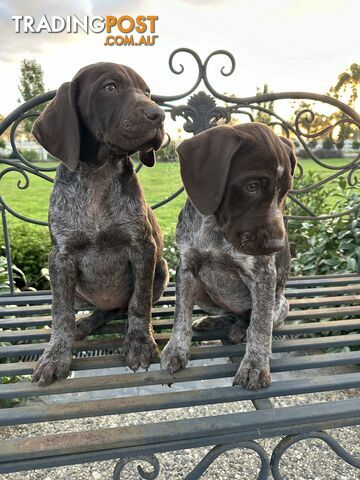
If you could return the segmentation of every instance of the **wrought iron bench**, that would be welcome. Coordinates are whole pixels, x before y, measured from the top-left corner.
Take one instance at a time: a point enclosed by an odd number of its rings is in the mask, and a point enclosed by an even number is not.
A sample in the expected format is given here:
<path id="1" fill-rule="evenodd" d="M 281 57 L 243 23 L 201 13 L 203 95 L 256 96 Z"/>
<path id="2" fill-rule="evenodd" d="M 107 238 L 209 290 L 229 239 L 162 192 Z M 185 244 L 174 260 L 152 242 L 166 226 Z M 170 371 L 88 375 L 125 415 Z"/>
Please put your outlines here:
<path id="1" fill-rule="evenodd" d="M 228 359 L 232 361 L 205 365 L 192 365 L 173 376 L 164 371 L 152 369 L 148 372 L 114 372 L 113 368 L 121 366 L 119 326 L 124 317 L 100 329 L 97 336 L 77 342 L 72 371 L 86 373 L 41 389 L 26 380 L 0 385 L 0 400 L 16 398 L 43 397 L 55 394 L 99 391 L 144 386 L 158 386 L 157 392 L 139 396 L 120 396 L 116 393 L 103 400 L 74 401 L 71 397 L 61 403 L 52 404 L 42 403 L 0 409 L 0 426 L 6 426 L 84 418 L 89 417 L 219 404 L 229 402 L 252 401 L 253 411 L 162 422 L 25 438 L 9 438 L 1 441 L 0 458 L 0 473 L 5 473 L 118 458 L 113 478 L 126 478 L 123 473 L 126 463 L 143 460 L 151 464 L 153 469 L 150 473 L 138 468 L 140 478 L 156 479 L 161 468 L 156 453 L 206 446 L 214 446 L 186 478 L 197 479 L 220 454 L 234 448 L 250 449 L 259 455 L 261 462 L 258 479 L 267 479 L 270 471 L 275 479 L 282 479 L 279 462 L 287 448 L 305 438 L 320 438 L 353 467 L 360 468 L 360 459 L 350 454 L 322 430 L 357 425 L 360 419 L 360 400 L 354 395 L 345 400 L 275 408 L 271 400 L 276 397 L 356 388 L 360 386 L 360 349 L 353 348 L 360 345 L 360 270 L 356 273 L 290 278 L 286 287 L 291 309 L 287 322 L 274 332 L 273 352 L 285 354 L 272 358 L 271 372 L 301 372 L 301 378 L 276 379 L 269 388 L 254 392 L 230 386 L 245 345 L 229 345 L 223 331 L 194 333 L 191 359 L 210 363 L 214 359 Z M 319 160 L 306 143 L 316 135 L 302 131 L 300 119 L 310 111 L 301 110 L 292 124 L 269 109 L 266 102 L 282 99 L 308 99 L 332 105 L 343 112 L 343 117 L 330 128 L 316 133 L 320 135 L 346 123 L 360 128 L 360 116 L 348 106 L 335 99 L 326 96 L 301 92 L 272 93 L 249 98 L 238 98 L 222 95 L 213 88 L 208 79 L 208 63 L 214 56 L 225 55 L 231 66 L 220 71 L 225 77 L 233 73 L 236 64 L 232 55 L 224 51 L 213 52 L 203 63 L 196 53 L 188 49 L 179 49 L 170 54 L 169 65 L 172 73 L 181 74 L 185 67 L 174 65 L 174 57 L 179 54 L 189 54 L 198 66 L 198 78 L 186 93 L 170 96 L 154 96 L 155 101 L 175 120 L 179 116 L 185 118 L 184 131 L 195 134 L 221 121 L 229 122 L 235 114 L 245 115 L 252 121 L 256 112 L 268 114 L 271 124 L 280 126 L 285 133 L 295 137 L 313 160 L 334 172 L 326 181 L 345 174 L 354 185 L 354 171 L 360 167 L 359 155 L 338 167 Z M 51 333 L 51 291 L 16 292 L 12 274 L 11 251 L 7 222 L 8 215 L 42 225 L 47 223 L 25 217 L 10 207 L 2 195 L 0 201 L 4 241 L 8 266 L 10 291 L 0 297 L 0 377 L 30 375 Z M 49 172 L 54 168 L 34 166 L 21 155 L 15 140 L 16 129 L 22 121 L 38 114 L 32 109 L 52 98 L 56 92 L 49 92 L 20 106 L 0 124 L 0 135 L 11 126 L 11 142 L 16 160 L 1 160 L 0 181 L 7 172 L 18 172 L 25 181 L 25 185 L 17 184 L 21 188 L 27 188 L 32 174 L 52 182 Z M 157 341 L 162 345 L 167 341 L 172 324 L 175 299 L 175 286 L 171 283 L 152 312 Z M 343 212 L 320 216 L 307 207 L 300 195 L 306 192 L 299 189 L 289 195 L 304 211 L 304 215 L 289 217 L 289 221 L 316 221 L 355 212 L 359 205 Z M 264 449 L 256 440 L 275 436 L 283 437 L 274 450 L 270 461 Z M 171 392 L 166 384 L 195 382 L 200 387 Z M 161 207 L 181 193 L 181 188 L 168 198 L 157 203 L 154 208 Z M 352 347 L 349 351 L 327 352 L 329 348 Z M 217 385 L 207 386 L 206 381 L 226 379 Z M 327 368 L 349 366 L 345 373 Z M 106 369 L 106 374 L 93 375 L 93 369 Z M 197 91 L 202 81 L 209 93 Z M 178 103 L 193 94 L 186 104 Z M 307 372 L 318 368 L 316 376 Z M 199 309 L 194 309 L 194 316 L 201 313 Z"/>

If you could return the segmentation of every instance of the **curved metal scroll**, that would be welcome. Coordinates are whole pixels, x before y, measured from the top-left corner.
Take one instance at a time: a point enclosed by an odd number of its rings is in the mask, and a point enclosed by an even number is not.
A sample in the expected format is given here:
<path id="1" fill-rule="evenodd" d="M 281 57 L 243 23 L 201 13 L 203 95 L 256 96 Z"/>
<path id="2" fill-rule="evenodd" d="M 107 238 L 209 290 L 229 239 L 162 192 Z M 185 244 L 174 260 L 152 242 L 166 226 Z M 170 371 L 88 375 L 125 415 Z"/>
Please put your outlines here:
<path id="1" fill-rule="evenodd" d="M 212 448 L 188 475 L 183 480 L 198 480 L 203 474 L 218 457 L 227 451 L 235 449 L 248 449 L 253 451 L 258 454 L 261 464 L 257 480 L 267 480 L 270 470 L 270 463 L 267 454 L 261 445 L 254 441 L 244 441 L 239 443 L 223 445 L 218 445 Z M 115 467 L 113 478 L 115 480 L 119 480 L 126 478 L 121 476 L 126 466 L 130 463 L 138 461 L 143 461 L 152 465 L 153 469 L 151 472 L 146 472 L 139 464 L 137 467 L 140 477 L 147 480 L 155 480 L 158 476 L 160 472 L 160 465 L 158 459 L 153 453 L 149 455 L 137 455 L 133 457 L 125 457 L 119 460 Z"/>
<path id="2" fill-rule="evenodd" d="M 263 447 L 254 441 L 245 441 L 234 444 L 224 445 L 218 445 L 212 448 L 195 468 L 186 476 L 184 480 L 195 480 L 199 479 L 212 463 L 222 454 L 227 451 L 235 449 L 250 449 L 258 454 L 261 462 L 260 471 L 257 477 L 257 480 L 267 480 L 270 472 L 270 465 L 268 457 Z"/>
<path id="3" fill-rule="evenodd" d="M 327 432 L 319 431 L 292 435 L 289 435 L 280 440 L 273 451 L 270 462 L 266 452 L 262 446 L 253 440 L 230 444 L 218 445 L 212 448 L 195 467 L 191 472 L 184 477 L 184 480 L 198 480 L 213 463 L 217 458 L 227 451 L 237 449 L 248 449 L 258 454 L 260 461 L 260 470 L 257 476 L 257 480 L 267 480 L 271 470 L 274 480 L 284 480 L 280 470 L 280 463 L 283 456 L 290 447 L 303 440 L 313 438 L 322 440 L 341 458 L 350 465 L 356 468 L 360 469 L 360 458 L 352 455 L 345 449 L 332 437 Z M 120 480 L 126 477 L 122 475 L 125 467 L 132 462 L 142 461 L 148 463 L 152 466 L 152 471 L 145 471 L 140 465 L 136 466 L 141 479 L 152 480 L 157 479 L 160 473 L 160 462 L 154 454 L 144 455 L 140 454 L 123 458 L 119 460 L 115 467 L 113 478 L 115 480 Z"/>
<path id="4" fill-rule="evenodd" d="M 195 66 L 195 78 L 191 86 L 182 93 L 167 96 L 154 94 L 152 98 L 175 120 L 180 116 L 185 122 L 183 127 L 186 132 L 196 134 L 220 123 L 228 123 L 239 115 L 245 115 L 247 121 L 255 121 L 259 113 L 266 115 L 267 123 L 280 129 L 285 136 L 295 138 L 311 160 L 323 168 L 331 172 L 327 177 L 310 186 L 293 189 L 289 196 L 289 200 L 295 202 L 303 211 L 304 215 L 291 215 L 286 218 L 297 220 L 322 220 L 340 217 L 352 213 L 360 208 L 360 204 L 353 205 L 341 212 L 322 214 L 313 211 L 307 207 L 305 197 L 307 193 L 322 187 L 342 175 L 346 176 L 347 183 L 351 188 L 359 184 L 360 152 L 349 160 L 344 161 L 343 165 L 335 165 L 318 158 L 315 151 L 310 148 L 307 142 L 323 135 L 329 135 L 335 147 L 343 138 L 341 134 L 336 140 L 333 135 L 336 129 L 350 127 L 360 130 L 360 116 L 354 109 L 335 98 L 310 92 L 290 92 L 270 93 L 249 97 L 236 97 L 222 94 L 215 89 L 209 78 L 209 66 L 215 58 L 221 58 L 228 65 L 220 67 L 220 75 L 227 78 L 234 73 L 236 64 L 234 56 L 226 50 L 218 50 L 211 52 L 203 62 L 196 52 L 188 48 L 178 48 L 169 56 L 169 68 L 174 75 L 182 75 L 186 69 L 182 63 L 177 63 L 178 58 L 185 55 Z M 24 120 L 37 116 L 39 112 L 31 111 L 36 107 L 52 99 L 57 91 L 51 91 L 27 101 L 16 109 L 0 123 L 0 135 L 11 125 L 10 138 L 15 161 L 0 161 L 10 166 L 1 173 L 0 180 L 9 172 L 18 172 L 26 182 L 18 182 L 18 188 L 23 190 L 29 187 L 31 175 L 36 175 L 50 182 L 54 180 L 46 173 L 54 171 L 55 167 L 39 167 L 30 162 L 22 155 L 17 146 L 15 137 L 18 127 Z M 266 103 L 282 99 L 297 99 L 317 101 L 339 109 L 341 117 L 325 128 L 316 129 L 315 125 L 316 115 L 311 109 L 305 108 L 298 112 L 294 120 L 290 122 L 268 108 Z M 47 226 L 47 222 L 29 218 L 11 208 L 1 195 L 0 207 L 16 217 L 25 221 Z M 159 208 L 171 201 L 183 192 L 182 187 L 164 199 L 160 199 L 151 208 Z M 296 179 L 303 177 L 303 169 L 300 161 Z M 187 99 L 187 103 L 182 105 L 175 103 L 182 99 Z M 207 92 L 197 90 L 202 83 Z M 300 126 L 306 120 L 307 132 Z M 221 105 L 216 104 L 216 100 L 220 101 Z M 142 167 L 138 165 L 137 172 Z"/>
<path id="5" fill-rule="evenodd" d="M 274 480 L 284 480 L 280 470 L 280 463 L 283 455 L 291 446 L 303 440 L 311 438 L 319 439 L 323 441 L 341 458 L 350 465 L 356 468 L 360 469 L 360 458 L 352 455 L 346 450 L 332 437 L 328 433 L 321 431 L 314 432 L 285 436 L 277 445 L 274 450 L 271 459 L 271 470 Z"/>
<path id="6" fill-rule="evenodd" d="M 160 472 L 160 466 L 159 462 L 157 458 L 153 453 L 148 455 L 137 455 L 133 457 L 125 457 L 119 460 L 116 465 L 114 470 L 113 477 L 114 480 L 120 480 L 125 478 L 122 474 L 125 467 L 130 463 L 136 461 L 142 461 L 150 464 L 153 468 L 152 472 L 145 471 L 139 464 L 137 467 L 138 472 L 141 478 L 147 480 L 155 480 L 158 476 Z"/>

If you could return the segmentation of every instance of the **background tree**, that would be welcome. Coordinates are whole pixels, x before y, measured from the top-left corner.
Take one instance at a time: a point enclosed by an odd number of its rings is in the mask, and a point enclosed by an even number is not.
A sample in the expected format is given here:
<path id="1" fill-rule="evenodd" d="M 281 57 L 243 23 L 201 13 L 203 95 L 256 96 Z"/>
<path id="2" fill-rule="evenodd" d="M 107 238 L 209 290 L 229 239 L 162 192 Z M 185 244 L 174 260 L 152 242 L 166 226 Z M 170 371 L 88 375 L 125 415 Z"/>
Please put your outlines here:
<path id="1" fill-rule="evenodd" d="M 339 74 L 336 84 L 330 88 L 327 94 L 340 100 L 352 107 L 355 108 L 357 100 L 360 98 L 360 64 L 353 63 L 347 70 Z M 306 133 L 314 133 L 320 131 L 329 126 L 337 123 L 338 121 L 348 117 L 342 111 L 338 110 L 329 115 L 323 114 L 316 111 L 314 102 L 305 102 L 303 101 L 294 103 L 294 115 L 291 121 L 294 121 L 298 113 L 304 109 L 309 109 L 313 111 L 315 119 L 311 122 L 306 114 L 299 116 L 299 125 L 302 131 Z M 350 123 L 344 123 L 339 125 L 337 133 L 340 141 L 332 145 L 337 148 L 339 152 L 343 148 L 345 139 L 352 139 L 354 142 L 360 138 L 360 132 L 358 128 Z M 322 143 L 325 149 L 332 143 L 330 138 Z M 336 141 L 336 133 L 332 136 Z"/>
<path id="2" fill-rule="evenodd" d="M 253 114 L 255 122 L 260 122 L 268 124 L 272 119 L 271 115 L 265 112 L 259 111 L 254 109 L 249 111 Z M 233 115 L 231 119 L 227 124 L 232 126 L 241 123 L 245 122 L 249 122 L 250 120 L 248 116 L 244 115 L 245 119 L 240 119 L 241 117 Z M 269 88 L 268 84 L 265 83 L 261 89 L 258 85 L 256 88 L 256 95 L 260 95 L 269 93 L 273 93 Z M 274 101 L 259 103 L 258 105 L 271 111 L 274 112 Z M 236 97 L 236 95 L 225 92 L 224 94 L 229 97 Z M 222 125 L 226 123 L 223 119 L 218 122 L 218 125 Z M 225 107 L 229 107 L 231 104 L 225 102 Z"/>
<path id="3" fill-rule="evenodd" d="M 23 59 L 20 64 L 20 75 L 18 89 L 22 97 L 17 100 L 21 103 L 45 92 L 45 89 L 43 77 L 43 71 L 41 65 L 34 59 Z M 29 137 L 34 120 L 34 117 L 23 122 L 20 132 L 27 137 Z M 44 104 L 34 108 L 33 111 L 41 111 L 45 108 Z"/>
<path id="4" fill-rule="evenodd" d="M 334 86 L 330 88 L 329 94 L 343 101 L 355 109 L 357 101 L 360 96 L 360 65 L 354 62 L 352 65 L 338 76 L 337 82 Z M 344 138 L 356 140 L 360 137 L 359 129 L 354 125 L 346 123 L 340 125 L 339 134 Z M 346 117 L 343 113 L 338 111 L 331 115 L 331 119 L 335 122 Z"/>
<path id="5" fill-rule="evenodd" d="M 271 115 L 265 112 L 259 111 L 258 110 L 255 117 L 255 121 L 260 122 L 267 124 L 272 120 L 272 119 Z M 269 88 L 268 84 L 264 83 L 262 90 L 261 88 L 257 86 L 256 89 L 256 95 L 261 95 L 271 93 L 273 93 Z M 268 102 L 264 102 L 258 105 L 269 110 L 273 112 L 274 110 L 274 101 L 270 101 Z"/>
<path id="6" fill-rule="evenodd" d="M 22 99 L 19 99 L 19 102 L 30 100 L 32 98 L 45 92 L 45 89 L 43 77 L 43 71 L 41 65 L 34 59 L 26 60 L 28 59 L 22 59 L 20 66 L 20 83 L 18 87 L 19 91 L 21 95 Z"/>
<path id="7" fill-rule="evenodd" d="M 313 102 L 309 102 L 301 101 L 301 103 L 297 102 L 294 111 L 294 117 L 291 122 L 294 122 L 297 116 L 301 111 L 305 110 L 309 110 L 314 113 L 314 117 L 313 121 L 310 121 L 310 113 L 304 113 L 298 117 L 298 122 L 300 130 L 308 134 L 310 133 L 314 133 L 323 129 L 330 125 L 330 121 L 329 116 L 320 113 L 315 110 Z"/>
<path id="8" fill-rule="evenodd" d="M 6 148 L 5 147 L 5 133 L 1 136 L 0 141 L 0 149 Z M 3 115 L 0 114 L 0 121 L 1 123 L 4 118 Z"/>
<path id="9" fill-rule="evenodd" d="M 353 108 L 360 94 L 360 64 L 353 63 L 348 69 L 341 73 L 338 77 L 337 82 L 334 86 L 330 88 L 330 94 L 336 98 L 344 98 L 348 97 L 346 103 Z"/>

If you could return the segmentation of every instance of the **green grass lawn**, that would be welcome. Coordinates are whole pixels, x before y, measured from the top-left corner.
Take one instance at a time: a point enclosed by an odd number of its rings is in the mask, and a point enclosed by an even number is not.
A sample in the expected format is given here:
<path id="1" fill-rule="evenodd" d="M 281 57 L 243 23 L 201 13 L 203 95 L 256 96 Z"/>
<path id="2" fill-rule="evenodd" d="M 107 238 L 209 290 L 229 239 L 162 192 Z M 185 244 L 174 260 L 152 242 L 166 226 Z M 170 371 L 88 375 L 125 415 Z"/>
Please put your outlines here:
<path id="1" fill-rule="evenodd" d="M 305 175 L 307 171 L 312 171 L 317 173 L 324 177 L 330 176 L 334 171 L 327 169 L 316 163 L 311 159 L 298 159 L 298 163 L 301 164 L 304 169 Z M 347 158 L 331 158 L 329 159 L 321 159 L 322 162 L 328 165 L 339 167 L 343 166 L 350 163 L 351 159 Z"/>
<path id="2" fill-rule="evenodd" d="M 49 196 L 52 186 L 52 184 L 34 175 L 29 174 L 30 182 L 28 189 L 21 190 L 17 186 L 19 179 L 24 185 L 24 178 L 18 173 L 11 172 L 5 175 L 1 180 L 0 187 L 1 195 L 10 207 L 25 216 L 36 219 L 46 221 L 48 208 Z M 179 163 L 157 163 L 155 167 L 151 169 L 143 167 L 139 173 L 139 177 L 144 189 L 147 200 L 151 205 L 167 197 L 177 190 L 181 185 L 179 167 Z M 159 220 L 160 225 L 164 233 L 171 231 L 175 228 L 178 216 L 186 197 L 183 192 L 180 196 L 173 200 L 168 204 L 157 209 L 156 214 Z M 305 159 L 300 161 L 304 169 L 304 173 L 312 171 L 318 172 L 324 177 L 328 176 L 332 174 L 331 170 L 326 170 L 311 160 Z M 338 166 L 346 164 L 350 160 L 338 159 L 327 159 L 323 161 L 329 164 Z M 23 223 L 18 219 L 9 214 L 8 219 L 9 224 Z M 56 164 L 46 164 L 46 166 L 51 166 Z M 48 175 L 54 176 L 53 172 Z"/>
<path id="3" fill-rule="evenodd" d="M 17 187 L 18 181 L 25 185 L 25 181 L 21 174 L 14 172 L 9 172 L 1 180 L 0 189 L 1 195 L 5 201 L 12 209 L 25 216 L 39 220 L 47 221 L 49 197 L 53 184 L 45 180 L 34 175 L 29 174 L 30 183 L 28 188 L 23 190 Z M 154 168 L 149 168 L 143 167 L 139 173 L 139 178 L 143 186 L 147 200 L 150 204 L 154 204 L 170 195 L 181 187 L 181 181 L 178 163 L 157 163 Z M 186 197 L 183 193 L 168 204 L 159 208 L 156 211 L 161 227 L 164 232 L 174 229 L 178 216 Z M 8 213 L 8 221 L 9 225 L 23 222 Z M 48 175 L 54 178 L 55 172 L 51 172 Z M 46 166 L 52 166 L 56 164 L 46 164 Z"/>

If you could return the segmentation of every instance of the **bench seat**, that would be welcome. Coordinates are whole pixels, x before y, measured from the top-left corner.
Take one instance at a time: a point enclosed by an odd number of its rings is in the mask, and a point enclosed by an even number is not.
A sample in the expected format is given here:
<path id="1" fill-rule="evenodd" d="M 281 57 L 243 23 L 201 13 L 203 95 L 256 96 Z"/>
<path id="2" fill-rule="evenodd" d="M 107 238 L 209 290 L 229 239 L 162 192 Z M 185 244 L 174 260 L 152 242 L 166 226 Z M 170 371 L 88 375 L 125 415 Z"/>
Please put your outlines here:
<path id="1" fill-rule="evenodd" d="M 252 391 L 230 385 L 246 346 L 228 344 L 225 331 L 194 332 L 190 360 L 202 360 L 206 365 L 195 362 L 173 376 L 167 372 L 152 368 L 148 372 L 125 369 L 119 374 L 119 367 L 124 366 L 120 353 L 125 316 L 104 326 L 88 339 L 76 342 L 71 378 L 41 389 L 27 380 L 0 385 L 0 401 L 18 398 L 38 397 L 44 399 L 47 395 L 109 390 L 108 398 L 75 401 L 71 397 L 66 401 L 54 404 L 46 402 L 0 409 L 0 426 L 6 426 L 74 419 L 96 416 L 122 414 L 243 401 L 251 401 L 255 411 L 147 424 L 27 438 L 10 438 L 1 442 L 0 457 L 0 473 L 4 473 L 108 459 L 147 455 L 162 452 L 209 445 L 230 445 L 267 437 L 291 435 L 359 424 L 360 416 L 360 400 L 355 398 L 339 401 L 274 408 L 270 398 L 283 396 L 358 388 L 360 384 L 360 276 L 355 274 L 306 277 L 290 277 L 285 291 L 291 307 L 287 322 L 274 330 L 272 372 L 288 374 L 285 379 L 274 376 L 273 384 L 267 389 Z M 23 293 L 0 297 L 0 376 L 30 375 L 50 336 L 51 330 L 51 291 Z M 176 287 L 171 283 L 152 312 L 155 337 L 161 347 L 169 340 L 173 319 Z M 122 396 L 118 394 L 120 388 L 159 386 L 154 394 Z M 166 385 L 196 381 L 199 387 L 172 392 Z M 220 380 L 218 385 L 213 381 L 210 387 L 199 380 Z M 203 314 L 199 308 L 194 308 L 194 317 Z M 95 369 L 102 369 L 100 375 L 93 375 Z M 211 362 L 215 358 L 229 361 Z M 84 372 L 81 376 L 75 375 L 79 370 Z M 297 372 L 296 378 L 291 373 Z"/>

